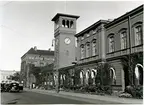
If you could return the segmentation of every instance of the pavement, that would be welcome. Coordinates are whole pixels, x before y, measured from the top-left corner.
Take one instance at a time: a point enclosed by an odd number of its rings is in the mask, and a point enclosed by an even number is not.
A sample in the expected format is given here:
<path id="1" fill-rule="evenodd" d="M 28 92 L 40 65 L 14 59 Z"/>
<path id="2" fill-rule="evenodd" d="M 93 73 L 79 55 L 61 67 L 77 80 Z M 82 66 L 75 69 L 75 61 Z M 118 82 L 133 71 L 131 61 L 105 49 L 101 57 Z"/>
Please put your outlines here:
<path id="1" fill-rule="evenodd" d="M 49 90 L 35 89 L 31 89 L 25 88 L 24 90 L 28 91 L 35 92 L 43 94 L 47 94 L 60 97 L 69 97 L 73 98 L 77 99 L 75 98 L 80 98 L 86 100 L 84 99 L 88 100 L 88 98 L 91 102 L 93 101 L 94 103 L 94 100 L 97 100 L 110 102 L 122 104 L 143 104 L 143 99 L 126 98 L 121 98 L 117 96 L 103 95 L 105 96 L 91 94 L 85 93 L 79 93 L 69 92 L 61 91 L 58 93 L 54 90 Z"/>

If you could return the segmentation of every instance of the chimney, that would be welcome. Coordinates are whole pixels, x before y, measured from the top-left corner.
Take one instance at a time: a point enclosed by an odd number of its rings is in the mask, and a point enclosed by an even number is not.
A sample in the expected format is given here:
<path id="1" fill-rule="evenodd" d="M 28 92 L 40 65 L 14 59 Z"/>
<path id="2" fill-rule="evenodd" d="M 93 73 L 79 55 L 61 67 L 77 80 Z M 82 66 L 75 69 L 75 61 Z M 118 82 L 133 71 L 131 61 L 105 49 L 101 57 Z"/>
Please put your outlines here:
<path id="1" fill-rule="evenodd" d="M 34 48 L 35 52 L 37 49 L 37 47 L 35 45 Z"/>

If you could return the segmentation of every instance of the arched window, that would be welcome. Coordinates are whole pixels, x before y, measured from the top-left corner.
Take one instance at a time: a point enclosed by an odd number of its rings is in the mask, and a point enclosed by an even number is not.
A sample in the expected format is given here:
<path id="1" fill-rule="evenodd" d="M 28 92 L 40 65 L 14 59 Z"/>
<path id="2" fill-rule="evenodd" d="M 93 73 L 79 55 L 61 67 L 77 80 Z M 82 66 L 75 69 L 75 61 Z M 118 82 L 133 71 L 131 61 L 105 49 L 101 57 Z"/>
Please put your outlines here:
<path id="1" fill-rule="evenodd" d="M 60 78 L 60 85 L 63 85 L 63 75 L 61 73 Z"/>
<path id="2" fill-rule="evenodd" d="M 142 40 L 143 42 L 142 37 L 142 25 L 139 25 L 134 28 L 135 34 L 135 45 L 139 45 L 142 44 Z"/>
<path id="3" fill-rule="evenodd" d="M 74 25 L 73 21 L 70 21 L 70 28 L 73 28 L 74 26 Z"/>
<path id="4" fill-rule="evenodd" d="M 92 42 L 92 56 L 95 56 L 97 51 L 96 46 L 96 40 L 95 38 Z"/>
<path id="5" fill-rule="evenodd" d="M 85 58 L 84 57 L 84 45 L 81 45 L 81 59 Z"/>
<path id="6" fill-rule="evenodd" d="M 91 71 L 87 70 L 85 76 L 86 82 L 85 80 L 86 84 L 89 84 L 89 80 L 90 72 Z"/>
<path id="7" fill-rule="evenodd" d="M 90 43 L 88 41 L 86 44 L 86 57 L 89 57 L 90 55 Z"/>
<path id="8" fill-rule="evenodd" d="M 84 76 L 83 78 L 84 74 L 84 71 L 82 69 L 80 72 L 80 84 L 83 85 L 84 80 Z"/>
<path id="9" fill-rule="evenodd" d="M 110 70 L 110 77 L 112 80 L 112 84 L 116 84 L 116 73 L 115 69 L 111 67 Z"/>
<path id="10" fill-rule="evenodd" d="M 69 20 L 66 21 L 66 26 L 64 27 L 69 28 Z"/>
<path id="11" fill-rule="evenodd" d="M 97 74 L 97 70 L 96 69 L 92 69 L 91 72 L 91 76 L 92 82 L 95 86 L 95 79 Z"/>
<path id="12" fill-rule="evenodd" d="M 121 49 L 126 49 L 127 47 L 127 30 L 125 29 L 123 29 L 119 31 L 120 35 L 120 39 Z"/>
<path id="13" fill-rule="evenodd" d="M 114 34 L 110 34 L 112 35 L 109 35 L 108 40 L 109 48 L 109 52 L 114 52 Z"/>
<path id="14" fill-rule="evenodd" d="M 143 42 L 143 22 L 139 21 L 140 22 L 136 22 L 136 23 L 132 25 L 132 29 L 134 36 L 135 41 L 134 39 L 135 42 L 136 47 L 137 45 L 141 45 Z"/>
<path id="15" fill-rule="evenodd" d="M 62 27 L 65 27 L 65 20 L 62 20 Z"/>

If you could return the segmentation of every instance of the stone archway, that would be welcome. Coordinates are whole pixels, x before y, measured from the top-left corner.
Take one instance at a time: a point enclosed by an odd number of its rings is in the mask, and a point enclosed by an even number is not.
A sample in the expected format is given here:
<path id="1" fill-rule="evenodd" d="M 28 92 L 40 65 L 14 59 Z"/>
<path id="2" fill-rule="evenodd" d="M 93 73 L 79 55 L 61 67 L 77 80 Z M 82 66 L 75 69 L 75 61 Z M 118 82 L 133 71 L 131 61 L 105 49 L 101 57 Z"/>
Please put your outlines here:
<path id="1" fill-rule="evenodd" d="M 95 85 L 95 81 L 97 73 L 97 70 L 95 69 L 91 69 L 91 74 L 92 84 Z"/>
<path id="2" fill-rule="evenodd" d="M 135 80 L 135 84 L 138 85 L 143 85 L 143 69 L 144 67 L 140 64 L 136 64 L 135 69 L 135 78 L 136 76 Z"/>
<path id="3" fill-rule="evenodd" d="M 90 75 L 90 70 L 88 70 L 90 69 L 86 70 L 85 75 L 85 84 L 88 85 L 89 85 L 89 80 L 90 76 L 89 73 Z"/>
<path id="4" fill-rule="evenodd" d="M 84 71 L 82 69 L 80 72 L 80 84 L 83 85 L 84 85 Z"/>

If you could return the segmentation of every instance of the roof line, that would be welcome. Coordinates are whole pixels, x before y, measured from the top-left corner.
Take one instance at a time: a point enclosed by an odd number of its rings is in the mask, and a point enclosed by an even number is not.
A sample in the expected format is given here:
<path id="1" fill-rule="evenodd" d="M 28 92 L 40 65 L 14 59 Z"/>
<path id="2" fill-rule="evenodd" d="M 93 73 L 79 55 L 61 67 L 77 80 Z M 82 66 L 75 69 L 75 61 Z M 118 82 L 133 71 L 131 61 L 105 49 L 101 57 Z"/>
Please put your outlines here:
<path id="1" fill-rule="evenodd" d="M 98 21 L 86 28 L 75 35 L 75 37 L 77 37 L 84 33 L 88 31 L 92 28 L 102 23 L 107 23 L 111 21 L 105 20 L 100 20 Z"/>
<path id="2" fill-rule="evenodd" d="M 142 10 L 144 5 L 140 5 L 140 6 L 126 13 L 115 19 L 109 23 L 104 26 L 107 28 L 112 25 L 116 23 L 117 22 L 121 21 L 121 20 L 126 18 L 131 15 L 135 13 L 138 13 L 136 12 Z"/>
<path id="3" fill-rule="evenodd" d="M 63 16 L 72 17 L 77 19 L 81 16 L 67 14 L 61 13 L 57 13 L 52 19 L 51 21 L 55 21 L 59 16 Z"/>

